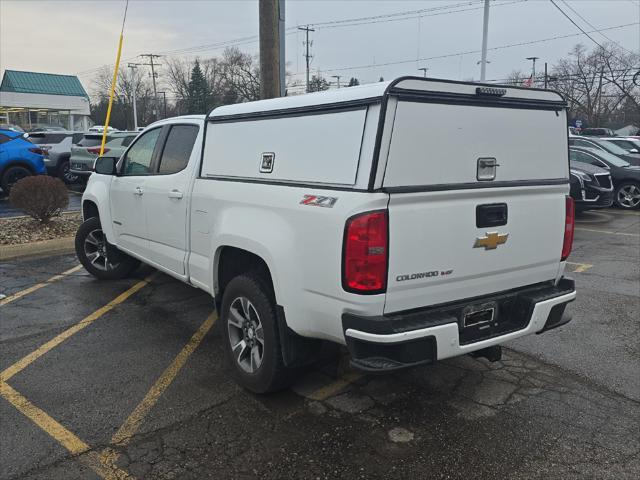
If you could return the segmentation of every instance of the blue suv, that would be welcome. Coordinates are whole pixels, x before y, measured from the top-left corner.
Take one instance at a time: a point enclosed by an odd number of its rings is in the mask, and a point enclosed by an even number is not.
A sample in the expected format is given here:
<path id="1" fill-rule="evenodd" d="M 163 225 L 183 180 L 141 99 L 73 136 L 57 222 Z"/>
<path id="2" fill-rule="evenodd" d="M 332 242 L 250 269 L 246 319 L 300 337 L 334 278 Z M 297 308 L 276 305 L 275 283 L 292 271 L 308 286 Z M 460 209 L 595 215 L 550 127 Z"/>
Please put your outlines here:
<path id="1" fill-rule="evenodd" d="M 25 138 L 24 133 L 11 130 L 0 129 L 0 186 L 3 194 L 8 195 L 12 185 L 24 177 L 36 174 L 46 174 L 46 169 L 42 150 Z"/>

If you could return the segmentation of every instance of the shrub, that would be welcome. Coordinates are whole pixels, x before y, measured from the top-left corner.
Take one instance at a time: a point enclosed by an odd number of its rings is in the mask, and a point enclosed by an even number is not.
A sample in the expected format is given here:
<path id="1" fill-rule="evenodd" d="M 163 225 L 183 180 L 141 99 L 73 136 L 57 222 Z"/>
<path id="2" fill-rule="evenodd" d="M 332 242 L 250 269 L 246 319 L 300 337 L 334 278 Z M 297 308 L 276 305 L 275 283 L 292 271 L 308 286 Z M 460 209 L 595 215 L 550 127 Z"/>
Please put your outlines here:
<path id="1" fill-rule="evenodd" d="M 11 205 L 23 211 L 28 215 L 42 223 L 48 223 L 52 217 L 60 215 L 63 209 L 67 207 L 69 202 L 67 189 L 64 183 L 60 179 L 47 176 L 39 175 L 26 177 L 20 180 L 13 185 L 10 192 L 9 199 Z"/>

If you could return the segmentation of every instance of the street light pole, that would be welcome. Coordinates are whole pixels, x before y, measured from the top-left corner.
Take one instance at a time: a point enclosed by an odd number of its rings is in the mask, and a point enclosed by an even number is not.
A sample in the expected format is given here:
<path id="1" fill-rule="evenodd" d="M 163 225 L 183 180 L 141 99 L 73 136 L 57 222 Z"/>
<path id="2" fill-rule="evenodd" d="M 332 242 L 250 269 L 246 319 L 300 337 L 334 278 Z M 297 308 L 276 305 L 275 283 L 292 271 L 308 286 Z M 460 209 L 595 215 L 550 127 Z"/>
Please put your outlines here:
<path id="1" fill-rule="evenodd" d="M 487 51 L 488 41 L 488 34 L 489 12 L 489 0 L 485 0 L 484 6 L 483 27 L 482 49 L 481 66 L 481 73 L 480 80 L 483 82 L 486 78 Z"/>
<path id="2" fill-rule="evenodd" d="M 525 59 L 533 61 L 532 62 L 532 84 L 535 85 L 536 64 L 536 60 L 540 58 L 541 57 L 537 57 L 533 56 L 532 57 L 528 57 Z"/>
<path id="3" fill-rule="evenodd" d="M 423 67 L 422 68 L 418 68 L 418 70 L 423 72 L 423 77 L 427 78 L 426 77 L 426 73 L 429 69 L 430 68 Z"/>
<path id="4" fill-rule="evenodd" d="M 332 78 L 336 78 L 337 82 L 337 88 L 340 89 L 340 80 L 341 76 L 339 75 L 333 75 Z"/>
<path id="5" fill-rule="evenodd" d="M 136 93 L 136 89 L 137 85 L 135 79 L 135 71 L 140 64 L 134 63 L 128 63 L 128 68 L 130 68 L 132 73 L 132 93 L 133 109 L 134 131 L 137 131 L 138 127 L 137 118 Z"/>

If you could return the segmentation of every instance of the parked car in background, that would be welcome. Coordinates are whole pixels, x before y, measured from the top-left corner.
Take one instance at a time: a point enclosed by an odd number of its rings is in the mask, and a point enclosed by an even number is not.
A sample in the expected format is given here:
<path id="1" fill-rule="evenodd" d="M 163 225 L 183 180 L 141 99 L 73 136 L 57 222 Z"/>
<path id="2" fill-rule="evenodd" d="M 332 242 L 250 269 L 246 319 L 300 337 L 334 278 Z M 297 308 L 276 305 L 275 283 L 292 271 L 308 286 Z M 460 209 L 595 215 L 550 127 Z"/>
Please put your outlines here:
<path id="1" fill-rule="evenodd" d="M 19 180 L 28 176 L 36 174 L 46 174 L 46 169 L 44 163 L 42 150 L 27 139 L 26 134 L 9 130 L 0 129 L 0 187 L 4 195 L 8 195 L 12 186 Z"/>
<path id="2" fill-rule="evenodd" d="M 632 165 L 615 155 L 599 150 L 589 148 L 575 147 L 570 147 L 570 161 L 591 165 L 606 169 L 609 171 L 613 185 L 613 200 L 615 205 L 621 208 L 630 210 L 640 208 L 640 167 Z"/>
<path id="3" fill-rule="evenodd" d="M 569 126 L 568 128 L 568 132 L 569 136 L 575 136 L 580 135 L 580 133 L 579 129 L 575 127 Z"/>
<path id="4" fill-rule="evenodd" d="M 70 172 L 70 162 L 69 162 L 72 146 L 80 142 L 84 136 L 84 132 L 78 132 L 64 131 L 60 132 L 56 131 L 48 131 L 46 132 L 35 132 L 29 133 L 29 140 L 35 144 L 38 144 L 43 151 L 44 157 L 44 162 L 49 175 L 56 176 L 68 184 L 76 182 L 79 178 Z"/>
<path id="5" fill-rule="evenodd" d="M 630 153 L 626 150 L 618 145 L 608 140 L 597 138 L 569 137 L 569 145 L 573 147 L 579 147 L 597 150 L 617 156 L 634 166 L 640 166 L 640 154 Z"/>
<path id="6" fill-rule="evenodd" d="M 640 154 L 640 140 L 632 137 L 609 137 L 602 139 L 615 144 L 620 147 L 624 149 L 629 153 L 634 154 Z"/>
<path id="7" fill-rule="evenodd" d="M 105 127 L 101 125 L 95 125 L 88 129 L 89 132 L 100 133 L 104 132 Z M 108 132 L 116 132 L 119 130 L 110 126 L 106 128 Z"/>
<path id="8" fill-rule="evenodd" d="M 2 123 L 1 125 L 0 123 L 0 130 L 12 130 L 14 131 L 23 133 L 25 131 L 20 126 L 13 124 Z"/>
<path id="9" fill-rule="evenodd" d="M 574 161 L 570 161 L 570 193 L 575 202 L 576 211 L 584 211 L 599 208 L 606 208 L 611 206 L 613 202 L 613 186 L 611 177 L 607 169 L 581 162 Z"/>
<path id="10" fill-rule="evenodd" d="M 87 133 L 80 142 L 71 148 L 70 165 L 70 173 L 79 177 L 80 181 L 85 181 L 92 172 L 94 160 L 100 153 L 100 148 L 102 137 L 102 133 Z M 107 135 L 104 154 L 109 154 L 109 156 L 119 157 L 138 134 L 138 132 L 114 132 Z"/>
<path id="11" fill-rule="evenodd" d="M 615 136 L 614 130 L 607 128 L 586 128 L 581 130 L 581 135 L 588 136 L 600 136 L 611 137 Z"/>
<path id="12" fill-rule="evenodd" d="M 36 132 L 65 132 L 66 130 L 67 129 L 61 126 L 51 125 L 41 125 L 29 130 L 29 133 Z"/>

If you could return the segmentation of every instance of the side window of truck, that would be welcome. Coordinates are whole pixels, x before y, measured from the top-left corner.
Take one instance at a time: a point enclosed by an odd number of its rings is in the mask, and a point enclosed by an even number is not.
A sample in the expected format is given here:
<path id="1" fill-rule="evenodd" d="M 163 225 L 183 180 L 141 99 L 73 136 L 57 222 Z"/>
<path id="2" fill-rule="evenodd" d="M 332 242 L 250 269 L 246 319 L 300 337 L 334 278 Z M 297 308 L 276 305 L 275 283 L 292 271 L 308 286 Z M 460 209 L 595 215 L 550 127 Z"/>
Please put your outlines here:
<path id="1" fill-rule="evenodd" d="M 161 128 L 157 128 L 147 132 L 141 136 L 136 141 L 127 152 L 124 160 L 124 164 L 122 168 L 122 175 L 127 176 L 150 175 L 150 167 L 156 143 L 161 132 Z"/>
<path id="2" fill-rule="evenodd" d="M 194 146 L 199 129 L 197 125 L 176 125 L 171 127 L 161 157 L 158 170 L 158 174 L 171 174 L 176 173 L 186 168 Z"/>

